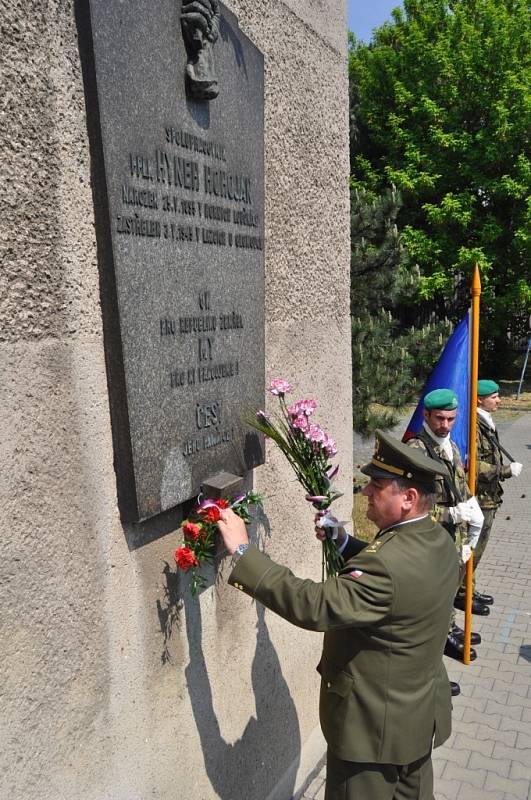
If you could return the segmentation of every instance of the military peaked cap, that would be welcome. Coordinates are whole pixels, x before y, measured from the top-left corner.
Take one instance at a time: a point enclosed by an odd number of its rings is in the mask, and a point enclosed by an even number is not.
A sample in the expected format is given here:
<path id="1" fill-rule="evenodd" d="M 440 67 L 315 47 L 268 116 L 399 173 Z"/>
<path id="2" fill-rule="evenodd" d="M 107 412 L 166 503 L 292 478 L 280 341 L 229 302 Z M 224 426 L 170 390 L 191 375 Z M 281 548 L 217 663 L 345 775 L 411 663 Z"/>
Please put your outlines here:
<path id="1" fill-rule="evenodd" d="M 483 397 L 499 392 L 499 385 L 495 381 L 487 379 L 483 379 L 478 381 L 477 388 L 477 393 L 479 397 Z"/>
<path id="2" fill-rule="evenodd" d="M 429 392 L 424 398 L 423 404 L 426 410 L 431 410 L 435 409 L 442 410 L 455 410 L 458 406 L 458 399 L 456 394 L 451 389 L 441 388 Z"/>
<path id="3" fill-rule="evenodd" d="M 443 463 L 428 457 L 418 449 L 410 447 L 383 431 L 377 429 L 376 433 L 375 450 L 372 460 L 361 468 L 361 472 L 371 477 L 382 478 L 399 478 L 422 484 L 431 485 L 438 475 L 449 477 L 448 470 Z"/>

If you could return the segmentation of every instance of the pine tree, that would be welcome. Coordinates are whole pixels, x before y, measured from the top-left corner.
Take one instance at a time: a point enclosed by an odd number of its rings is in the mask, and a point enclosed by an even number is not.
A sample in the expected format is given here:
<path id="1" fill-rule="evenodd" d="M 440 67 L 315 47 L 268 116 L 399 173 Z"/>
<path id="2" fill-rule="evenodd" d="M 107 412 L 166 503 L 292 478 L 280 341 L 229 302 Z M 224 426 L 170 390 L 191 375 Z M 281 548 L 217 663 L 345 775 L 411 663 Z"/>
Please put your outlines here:
<path id="1" fill-rule="evenodd" d="M 361 308 L 374 314 L 383 305 L 387 307 L 394 304 L 416 286 L 415 275 L 407 272 L 402 267 L 404 260 L 404 251 L 396 224 L 396 219 L 401 205 L 400 198 L 393 186 L 378 198 L 364 190 L 355 188 L 351 193 L 351 303 L 352 313 Z"/>
<path id="2" fill-rule="evenodd" d="M 396 224 L 396 220 L 400 207 L 400 197 L 393 186 L 377 198 L 363 190 L 353 189 L 351 193 L 351 293 L 353 388 L 353 421 L 355 431 L 368 436 L 377 428 L 389 428 L 396 424 L 398 410 L 414 399 L 421 383 L 439 355 L 443 342 L 452 330 L 449 321 L 418 326 L 406 324 L 407 312 L 403 301 L 416 295 L 420 273 L 405 269 L 406 256 Z"/>

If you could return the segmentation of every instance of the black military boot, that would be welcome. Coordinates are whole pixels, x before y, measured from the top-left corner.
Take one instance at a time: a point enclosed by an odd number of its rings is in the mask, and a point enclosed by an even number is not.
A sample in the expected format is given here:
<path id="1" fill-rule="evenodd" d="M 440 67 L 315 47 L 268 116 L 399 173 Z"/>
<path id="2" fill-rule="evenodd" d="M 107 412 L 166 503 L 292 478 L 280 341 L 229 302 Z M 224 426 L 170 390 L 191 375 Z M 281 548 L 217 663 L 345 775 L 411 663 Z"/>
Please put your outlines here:
<path id="1" fill-rule="evenodd" d="M 486 605 L 479 602 L 473 597 L 472 602 L 472 613 L 477 615 L 486 616 L 490 614 L 490 608 Z M 454 602 L 454 607 L 461 610 L 465 611 L 465 595 L 460 593 L 455 596 Z"/>
<path id="2" fill-rule="evenodd" d="M 464 646 L 464 642 L 455 636 L 450 632 L 447 637 L 444 652 L 444 654 L 459 661 L 463 661 Z M 477 657 L 476 651 L 472 648 L 470 648 L 470 661 L 474 661 Z"/>
<path id="3" fill-rule="evenodd" d="M 452 625 L 451 633 L 458 639 L 462 642 L 464 642 L 464 631 L 455 624 Z M 471 632 L 471 644 L 476 645 L 481 644 L 481 635 L 476 632 Z"/>
<path id="4" fill-rule="evenodd" d="M 459 695 L 461 690 L 460 689 L 460 685 L 456 682 L 450 681 L 451 692 L 451 696 L 454 697 Z"/>
<path id="5" fill-rule="evenodd" d="M 494 599 L 491 595 L 478 592 L 474 591 L 473 594 L 473 600 L 483 605 L 491 605 L 494 603 Z"/>

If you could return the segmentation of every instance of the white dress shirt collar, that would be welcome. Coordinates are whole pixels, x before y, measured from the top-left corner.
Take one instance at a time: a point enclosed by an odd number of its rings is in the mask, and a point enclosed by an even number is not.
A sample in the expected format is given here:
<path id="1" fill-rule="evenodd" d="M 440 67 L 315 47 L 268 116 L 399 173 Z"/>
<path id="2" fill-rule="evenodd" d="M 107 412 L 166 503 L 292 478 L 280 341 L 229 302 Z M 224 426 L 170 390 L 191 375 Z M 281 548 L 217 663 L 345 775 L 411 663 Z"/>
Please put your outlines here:
<path id="1" fill-rule="evenodd" d="M 492 430 L 496 430 L 495 424 L 491 414 L 482 408 L 478 407 L 477 410 L 478 415 L 487 423 Z"/>
<path id="2" fill-rule="evenodd" d="M 444 437 L 440 437 L 435 434 L 425 420 L 423 423 L 423 428 L 430 436 L 438 446 L 442 449 L 449 461 L 453 463 L 454 459 L 453 448 L 452 450 L 450 439 L 450 434 Z"/>

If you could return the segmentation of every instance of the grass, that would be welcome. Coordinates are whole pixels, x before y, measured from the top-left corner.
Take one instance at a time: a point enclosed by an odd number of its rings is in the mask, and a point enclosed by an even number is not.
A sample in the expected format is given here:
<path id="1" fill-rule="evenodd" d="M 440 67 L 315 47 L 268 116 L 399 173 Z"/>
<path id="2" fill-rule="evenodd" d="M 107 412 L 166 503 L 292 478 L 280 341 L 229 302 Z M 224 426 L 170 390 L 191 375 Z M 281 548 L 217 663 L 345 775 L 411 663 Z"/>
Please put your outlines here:
<path id="1" fill-rule="evenodd" d="M 518 400 L 516 398 L 519 384 L 519 380 L 507 381 L 509 380 L 499 380 L 500 390 L 500 397 L 503 398 L 496 416 L 503 420 L 501 414 L 508 411 L 516 412 L 523 411 L 531 411 L 531 380 L 524 380 L 522 387 L 522 391 Z"/>

